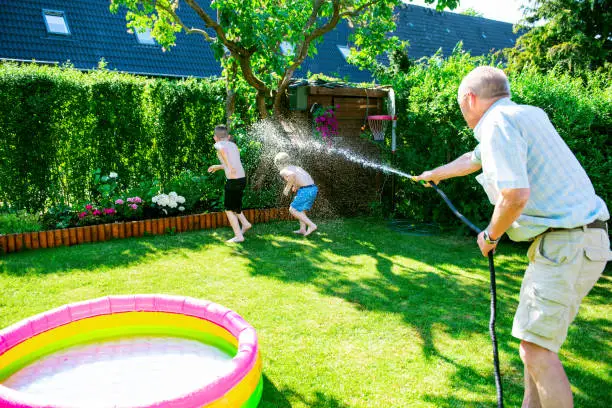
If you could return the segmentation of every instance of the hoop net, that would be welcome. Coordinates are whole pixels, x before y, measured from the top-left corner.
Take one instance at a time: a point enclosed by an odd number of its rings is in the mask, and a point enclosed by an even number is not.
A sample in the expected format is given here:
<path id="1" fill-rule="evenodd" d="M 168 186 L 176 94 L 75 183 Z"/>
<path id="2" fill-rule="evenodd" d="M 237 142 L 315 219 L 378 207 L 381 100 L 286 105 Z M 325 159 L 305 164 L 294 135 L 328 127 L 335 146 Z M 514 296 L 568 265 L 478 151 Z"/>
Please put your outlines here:
<path id="1" fill-rule="evenodd" d="M 373 116 L 368 116 L 368 123 L 373 136 L 374 141 L 383 141 L 386 131 L 389 122 L 396 120 L 396 116 L 388 115 L 375 115 Z"/>

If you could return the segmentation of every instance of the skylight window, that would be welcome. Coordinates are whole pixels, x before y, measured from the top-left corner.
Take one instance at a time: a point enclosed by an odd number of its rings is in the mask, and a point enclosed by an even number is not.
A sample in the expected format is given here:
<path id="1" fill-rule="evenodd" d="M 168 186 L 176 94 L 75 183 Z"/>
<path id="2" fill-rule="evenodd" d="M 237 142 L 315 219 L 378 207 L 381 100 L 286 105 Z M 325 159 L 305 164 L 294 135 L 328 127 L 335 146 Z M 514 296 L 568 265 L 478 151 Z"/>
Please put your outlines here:
<path id="1" fill-rule="evenodd" d="M 136 28 L 135 31 L 137 39 L 140 44 L 149 45 L 154 45 L 156 44 L 155 39 L 151 36 L 151 32 L 150 28 L 146 28 L 144 32 L 139 32 Z"/>
<path id="2" fill-rule="evenodd" d="M 346 61 L 350 53 L 350 49 L 348 46 L 344 46 L 338 45 L 337 46 L 342 55 Z"/>
<path id="3" fill-rule="evenodd" d="M 48 34 L 49 33 L 52 34 L 71 35 L 67 22 L 66 17 L 63 11 L 47 10 L 43 10 L 43 15 Z"/>

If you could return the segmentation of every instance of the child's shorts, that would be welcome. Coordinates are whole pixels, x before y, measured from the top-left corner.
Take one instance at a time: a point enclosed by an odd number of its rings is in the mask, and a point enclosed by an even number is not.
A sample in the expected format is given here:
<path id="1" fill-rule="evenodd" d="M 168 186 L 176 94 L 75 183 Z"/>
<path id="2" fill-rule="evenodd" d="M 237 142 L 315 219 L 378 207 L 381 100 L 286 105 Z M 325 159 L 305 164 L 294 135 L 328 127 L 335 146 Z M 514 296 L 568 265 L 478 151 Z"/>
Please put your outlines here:
<path id="1" fill-rule="evenodd" d="M 318 190 L 317 186 L 313 184 L 309 186 L 304 186 L 299 188 L 294 199 L 291 204 L 291 207 L 298 211 L 306 211 L 311 209 L 314 202 L 317 196 Z"/>
<path id="2" fill-rule="evenodd" d="M 246 186 L 246 179 L 245 177 L 237 179 L 229 179 L 226 181 L 225 188 L 224 206 L 225 210 L 232 211 L 238 214 L 242 212 L 242 201 L 244 190 Z"/>

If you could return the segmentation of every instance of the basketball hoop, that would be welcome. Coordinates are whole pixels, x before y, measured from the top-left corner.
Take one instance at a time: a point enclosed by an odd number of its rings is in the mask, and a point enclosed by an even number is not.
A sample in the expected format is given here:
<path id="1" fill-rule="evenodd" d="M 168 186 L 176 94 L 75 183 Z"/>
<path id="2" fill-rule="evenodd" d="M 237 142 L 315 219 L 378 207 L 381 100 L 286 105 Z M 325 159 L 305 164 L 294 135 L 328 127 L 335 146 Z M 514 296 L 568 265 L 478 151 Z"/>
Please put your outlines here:
<path id="1" fill-rule="evenodd" d="M 398 118 L 396 116 L 388 115 L 375 115 L 373 116 L 368 116 L 368 121 L 371 132 L 372 132 L 374 141 L 383 141 L 389 121 L 394 121 Z"/>

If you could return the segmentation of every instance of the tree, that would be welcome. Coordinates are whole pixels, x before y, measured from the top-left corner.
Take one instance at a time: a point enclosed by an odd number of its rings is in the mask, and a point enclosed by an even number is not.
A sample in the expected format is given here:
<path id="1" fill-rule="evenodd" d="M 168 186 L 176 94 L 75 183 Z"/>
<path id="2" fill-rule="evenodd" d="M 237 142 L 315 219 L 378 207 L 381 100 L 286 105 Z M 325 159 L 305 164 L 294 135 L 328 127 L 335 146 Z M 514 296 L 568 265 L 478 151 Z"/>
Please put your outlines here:
<path id="1" fill-rule="evenodd" d="M 465 15 L 479 17 L 483 17 L 483 14 L 480 12 L 472 8 L 469 8 L 461 12 L 460 13 L 460 14 Z"/>
<path id="2" fill-rule="evenodd" d="M 228 97 L 243 80 L 255 91 L 257 109 L 262 119 L 268 116 L 267 101 L 272 100 L 273 111 L 276 116 L 282 115 L 283 100 L 289 84 L 295 72 L 306 58 L 317 54 L 317 46 L 322 40 L 322 36 L 335 28 L 340 22 L 345 21 L 353 28 L 351 53 L 349 60 L 363 67 L 375 66 L 376 55 L 402 47 L 402 43 L 396 38 L 388 35 L 395 27 L 393 12 L 401 0 L 215 0 L 208 2 L 193 0 L 111 0 L 110 10 L 116 13 L 121 5 L 128 8 L 127 26 L 141 32 L 148 29 L 159 44 L 166 49 L 175 45 L 176 33 L 182 30 L 190 34 L 202 35 L 212 46 L 216 56 L 221 61 L 224 76 L 228 82 Z M 181 7 L 190 7 L 202 21 L 201 27 L 187 26 L 181 18 Z M 429 3 L 436 2 L 439 9 L 456 7 L 458 0 L 425 0 Z M 234 104 L 228 99 L 228 109 Z"/>
<path id="3" fill-rule="evenodd" d="M 586 69 L 596 69 L 610 64 L 612 45 L 612 0 L 532 0 L 530 4 L 524 8 L 524 19 L 515 29 L 527 31 L 519 38 L 514 48 L 506 50 L 505 54 L 508 58 L 510 67 L 516 69 L 521 69 L 527 66 L 534 66 L 543 71 L 555 68 L 567 70 L 574 73 Z"/>

